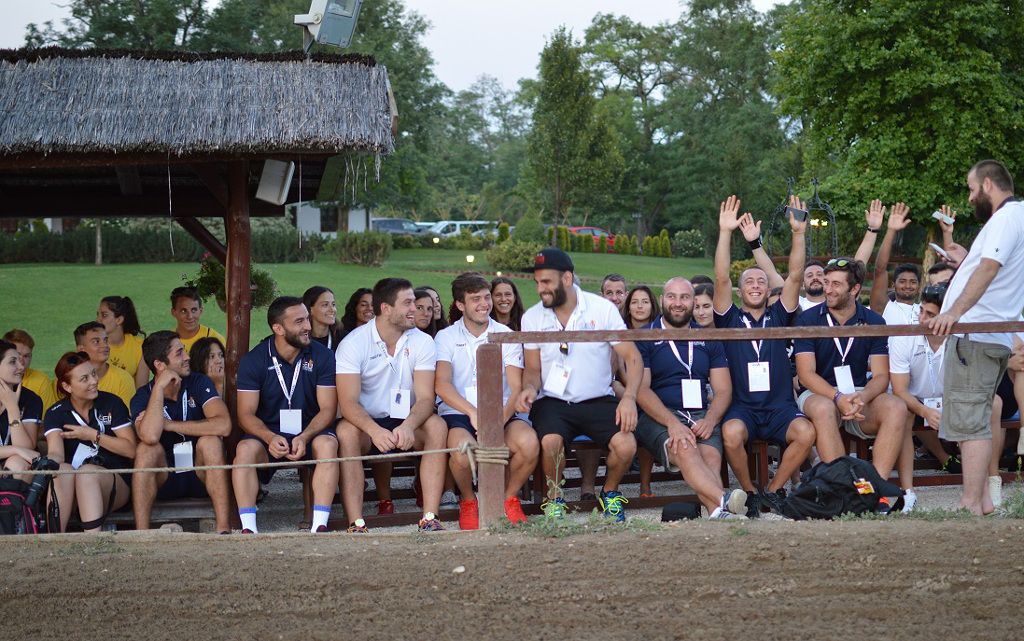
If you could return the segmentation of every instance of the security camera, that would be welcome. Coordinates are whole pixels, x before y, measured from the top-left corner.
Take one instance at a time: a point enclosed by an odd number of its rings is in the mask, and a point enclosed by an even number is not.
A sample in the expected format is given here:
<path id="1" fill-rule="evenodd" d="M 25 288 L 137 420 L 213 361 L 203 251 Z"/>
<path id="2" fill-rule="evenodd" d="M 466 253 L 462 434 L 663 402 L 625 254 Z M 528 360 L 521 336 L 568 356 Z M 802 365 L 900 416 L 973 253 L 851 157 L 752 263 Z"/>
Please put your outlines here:
<path id="1" fill-rule="evenodd" d="M 348 47 L 353 36 L 362 0 L 312 0 L 308 14 L 294 15 L 294 23 L 303 27 L 303 49 L 308 53 L 314 42 L 342 48 Z"/>

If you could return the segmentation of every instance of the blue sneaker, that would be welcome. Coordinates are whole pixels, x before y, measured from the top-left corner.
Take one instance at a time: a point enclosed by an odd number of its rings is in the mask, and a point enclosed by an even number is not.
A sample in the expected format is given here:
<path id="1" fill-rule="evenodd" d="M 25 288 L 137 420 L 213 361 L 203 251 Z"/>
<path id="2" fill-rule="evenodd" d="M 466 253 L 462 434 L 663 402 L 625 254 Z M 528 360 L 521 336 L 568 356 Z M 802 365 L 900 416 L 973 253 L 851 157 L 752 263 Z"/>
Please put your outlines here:
<path id="1" fill-rule="evenodd" d="M 563 498 L 556 498 L 554 499 L 549 499 L 541 504 L 541 509 L 545 518 L 552 519 L 561 519 L 566 516 L 568 509 L 566 503 Z"/>
<path id="2" fill-rule="evenodd" d="M 610 491 L 608 492 L 602 491 L 598 499 L 599 503 L 606 518 L 611 518 L 618 523 L 624 523 L 626 520 L 624 505 L 629 501 L 618 491 Z"/>

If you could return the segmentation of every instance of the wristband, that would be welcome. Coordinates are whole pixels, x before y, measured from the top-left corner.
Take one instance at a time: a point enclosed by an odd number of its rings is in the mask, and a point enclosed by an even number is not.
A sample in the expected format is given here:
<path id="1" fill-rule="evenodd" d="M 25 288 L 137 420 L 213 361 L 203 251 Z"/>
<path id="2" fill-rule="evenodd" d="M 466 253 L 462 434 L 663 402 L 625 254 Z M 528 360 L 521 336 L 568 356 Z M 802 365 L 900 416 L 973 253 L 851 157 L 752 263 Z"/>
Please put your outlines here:
<path id="1" fill-rule="evenodd" d="M 837 391 L 834 396 L 833 398 L 833 402 L 836 406 L 838 403 L 838 401 L 841 396 L 843 396 L 843 392 Z"/>
<path id="2" fill-rule="evenodd" d="M 875 228 L 867 227 L 867 232 L 873 233 L 875 234 L 879 233 L 880 229 L 881 228 Z"/>
<path id="3" fill-rule="evenodd" d="M 762 242 L 760 237 L 753 240 L 747 242 L 751 250 L 755 250 L 762 247 Z"/>

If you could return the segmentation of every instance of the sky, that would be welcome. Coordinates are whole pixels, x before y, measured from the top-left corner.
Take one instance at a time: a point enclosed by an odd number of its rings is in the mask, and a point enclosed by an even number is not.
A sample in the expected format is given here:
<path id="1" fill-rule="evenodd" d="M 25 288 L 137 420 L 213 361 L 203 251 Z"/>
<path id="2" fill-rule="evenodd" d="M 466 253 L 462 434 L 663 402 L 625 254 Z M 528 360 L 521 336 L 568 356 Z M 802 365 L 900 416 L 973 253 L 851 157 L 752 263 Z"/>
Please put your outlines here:
<path id="1" fill-rule="evenodd" d="M 492 0 L 406 0 L 407 7 L 423 15 L 433 25 L 424 41 L 434 56 L 436 76 L 455 91 L 465 89 L 483 74 L 494 76 L 507 88 L 514 89 L 521 77 L 536 77 L 536 67 L 546 38 L 562 24 L 580 38 L 596 13 L 624 14 L 635 21 L 649 25 L 677 19 L 684 5 L 678 0 L 521 0 L 514 2 Z M 68 15 L 67 0 L 0 0 L 3 18 L 0 22 L 0 48 L 17 48 L 24 44 L 25 25 L 31 22 L 41 23 L 49 19 L 56 22 Z M 752 0 L 755 8 L 764 12 L 779 0 Z M 296 26 L 296 47 L 301 41 L 300 31 Z"/>

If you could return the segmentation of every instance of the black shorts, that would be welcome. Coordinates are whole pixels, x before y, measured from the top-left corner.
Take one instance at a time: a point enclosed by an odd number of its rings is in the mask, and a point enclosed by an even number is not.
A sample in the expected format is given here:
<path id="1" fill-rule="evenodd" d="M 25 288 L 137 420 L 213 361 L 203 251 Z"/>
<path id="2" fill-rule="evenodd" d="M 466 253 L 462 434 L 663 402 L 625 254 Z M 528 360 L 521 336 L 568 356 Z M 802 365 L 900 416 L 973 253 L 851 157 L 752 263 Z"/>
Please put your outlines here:
<path id="1" fill-rule="evenodd" d="M 389 431 L 393 431 L 404 422 L 404 419 L 397 419 L 389 417 L 373 418 L 373 420 L 380 426 Z M 390 453 L 392 452 L 381 452 L 373 443 L 371 438 L 369 454 L 368 455 L 376 456 L 377 455 Z"/>
<path id="2" fill-rule="evenodd" d="M 615 396 L 605 396 L 577 403 L 573 403 L 550 397 L 543 397 L 535 401 L 530 412 L 530 419 L 539 439 L 552 433 L 561 436 L 566 445 L 578 436 L 586 436 L 599 445 L 606 447 L 615 434 L 620 431 L 614 419 L 619 401 Z"/>
<path id="3" fill-rule="evenodd" d="M 177 473 L 168 473 L 166 482 L 159 488 L 156 496 L 157 500 L 168 500 L 186 498 L 209 498 L 205 485 L 199 478 L 195 470 Z"/>
<path id="4" fill-rule="evenodd" d="M 447 414 L 441 416 L 447 425 L 449 430 L 458 428 L 466 430 L 475 440 L 477 437 L 477 431 L 473 426 L 468 416 L 463 414 Z M 524 420 L 524 416 L 515 414 L 503 425 L 506 429 L 513 421 L 522 420 L 528 424 L 529 420 Z"/>
<path id="5" fill-rule="evenodd" d="M 269 483 L 278 468 L 257 468 L 257 474 L 261 484 L 265 484 Z M 275 462 L 286 460 L 284 459 L 277 459 L 270 455 L 268 446 L 257 437 L 250 434 L 243 434 L 240 440 L 255 440 L 261 444 L 267 453 L 268 461 Z M 326 428 L 316 435 L 314 439 L 322 435 L 327 435 L 337 440 L 335 426 L 331 426 Z M 301 460 L 306 461 L 313 459 L 312 450 L 312 442 L 307 444 L 305 454 Z M 275 435 L 280 436 L 286 439 L 290 448 L 293 438 L 297 435 L 284 434 L 274 431 Z"/>

